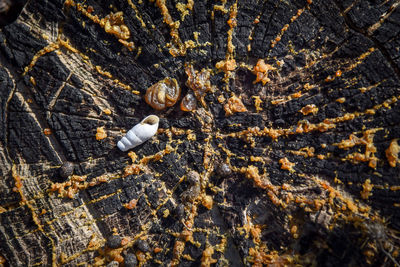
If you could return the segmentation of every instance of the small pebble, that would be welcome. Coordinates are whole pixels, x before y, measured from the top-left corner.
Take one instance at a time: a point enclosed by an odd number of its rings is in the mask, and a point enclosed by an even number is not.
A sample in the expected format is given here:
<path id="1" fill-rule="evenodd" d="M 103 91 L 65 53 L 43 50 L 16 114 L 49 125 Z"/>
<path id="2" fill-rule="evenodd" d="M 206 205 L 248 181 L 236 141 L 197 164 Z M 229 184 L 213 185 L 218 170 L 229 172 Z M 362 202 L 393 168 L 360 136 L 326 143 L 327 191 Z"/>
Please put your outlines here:
<path id="1" fill-rule="evenodd" d="M 133 267 L 137 266 L 137 259 L 135 255 L 131 253 L 130 253 L 126 254 L 126 255 L 124 259 L 124 263 L 125 267 Z"/>
<path id="2" fill-rule="evenodd" d="M 274 121 L 275 126 L 278 127 L 283 127 L 285 125 L 285 121 L 282 119 L 278 119 Z"/>
<path id="3" fill-rule="evenodd" d="M 178 217 L 179 218 L 184 218 L 185 214 L 185 208 L 183 204 L 179 204 L 176 208 L 175 210 L 176 214 Z"/>
<path id="4" fill-rule="evenodd" d="M 137 240 L 135 244 L 137 249 L 141 250 L 143 252 L 149 252 L 150 250 L 149 244 L 144 240 L 138 239 L 140 240 Z"/>
<path id="5" fill-rule="evenodd" d="M 68 161 L 67 161 L 60 167 L 59 171 L 59 175 L 63 178 L 66 179 L 73 174 L 74 168 L 74 164 Z"/>
<path id="6" fill-rule="evenodd" d="M 119 262 L 117 261 L 112 261 L 105 266 L 107 267 L 119 267 Z"/>
<path id="7" fill-rule="evenodd" d="M 122 238 L 118 235 L 113 235 L 108 238 L 107 243 L 106 243 L 109 248 L 119 248 L 121 245 Z"/>
<path id="8" fill-rule="evenodd" d="M 221 163 L 217 168 L 217 172 L 221 177 L 225 177 L 230 175 L 232 171 L 231 170 L 230 166 L 226 163 Z"/>
<path id="9" fill-rule="evenodd" d="M 197 197 L 198 197 L 201 192 L 201 190 L 200 185 L 194 185 L 182 193 L 181 198 L 183 202 L 191 202 L 195 201 Z"/>
<path id="10" fill-rule="evenodd" d="M 190 171 L 187 175 L 187 181 L 188 181 L 190 185 L 195 185 L 199 183 L 200 181 L 200 176 L 197 172 L 193 171 Z"/>

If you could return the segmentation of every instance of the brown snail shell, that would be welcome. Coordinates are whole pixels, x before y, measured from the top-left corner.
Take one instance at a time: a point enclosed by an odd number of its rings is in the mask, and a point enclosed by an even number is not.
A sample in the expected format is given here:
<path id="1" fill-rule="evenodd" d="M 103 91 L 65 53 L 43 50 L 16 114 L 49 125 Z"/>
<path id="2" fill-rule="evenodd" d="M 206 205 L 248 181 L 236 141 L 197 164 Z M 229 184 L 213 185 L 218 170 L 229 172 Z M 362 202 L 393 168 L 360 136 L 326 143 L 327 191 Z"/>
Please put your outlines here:
<path id="1" fill-rule="evenodd" d="M 174 105 L 177 101 L 180 95 L 181 90 L 176 79 L 168 77 L 160 81 L 149 87 L 146 92 L 145 99 L 146 103 L 150 105 L 153 108 L 157 110 L 161 110 Z"/>

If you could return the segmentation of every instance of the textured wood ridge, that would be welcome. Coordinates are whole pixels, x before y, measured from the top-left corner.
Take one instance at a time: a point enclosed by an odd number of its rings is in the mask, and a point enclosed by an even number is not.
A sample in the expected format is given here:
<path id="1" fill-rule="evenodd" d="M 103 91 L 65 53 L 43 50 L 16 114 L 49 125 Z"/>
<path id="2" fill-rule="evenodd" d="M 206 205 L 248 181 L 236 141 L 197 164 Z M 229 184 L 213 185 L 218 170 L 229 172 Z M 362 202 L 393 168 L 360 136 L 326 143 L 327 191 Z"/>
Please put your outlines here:
<path id="1" fill-rule="evenodd" d="M 135 266 L 135 261 L 142 266 L 279 266 L 290 265 L 319 266 L 393 266 L 399 262 L 400 198 L 400 146 L 400 1 L 270 0 L 263 1 L 123 0 L 102 1 L 86 0 L 38 0 L 29 2 L 16 21 L 0 29 L 0 266 Z M 160 128 L 156 136 L 128 153 L 119 151 L 116 144 L 126 131 L 151 113 L 160 116 Z M 156 111 L 143 100 L 148 88 L 167 77 L 176 79 L 182 92 L 176 105 Z M 191 112 L 181 111 L 180 102 L 187 94 L 191 95 Z"/>

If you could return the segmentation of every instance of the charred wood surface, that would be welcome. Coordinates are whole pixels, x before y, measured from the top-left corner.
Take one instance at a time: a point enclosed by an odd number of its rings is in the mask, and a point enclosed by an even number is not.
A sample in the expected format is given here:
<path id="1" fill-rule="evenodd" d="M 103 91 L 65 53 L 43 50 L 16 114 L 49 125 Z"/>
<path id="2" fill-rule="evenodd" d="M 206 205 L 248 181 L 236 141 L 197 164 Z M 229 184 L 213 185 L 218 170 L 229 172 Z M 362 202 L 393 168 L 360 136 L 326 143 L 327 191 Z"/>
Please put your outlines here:
<path id="1" fill-rule="evenodd" d="M 400 2 L 395 0 L 377 1 L 274 0 L 258 1 L 126 0 L 122 1 L 39 0 L 28 2 L 18 19 L 0 29 L 0 266 L 133 266 L 137 263 L 143 266 L 259 266 L 272 264 L 283 265 L 341 266 L 396 265 L 399 260 L 400 200 L 400 146 Z M 160 129 L 152 139 L 128 152 L 119 151 L 115 144 L 134 125 L 150 114 L 160 116 Z M 157 83 L 176 79 L 181 94 L 176 104 L 155 111 L 144 99 L 147 90 Z M 180 102 L 188 93 L 182 108 Z"/>

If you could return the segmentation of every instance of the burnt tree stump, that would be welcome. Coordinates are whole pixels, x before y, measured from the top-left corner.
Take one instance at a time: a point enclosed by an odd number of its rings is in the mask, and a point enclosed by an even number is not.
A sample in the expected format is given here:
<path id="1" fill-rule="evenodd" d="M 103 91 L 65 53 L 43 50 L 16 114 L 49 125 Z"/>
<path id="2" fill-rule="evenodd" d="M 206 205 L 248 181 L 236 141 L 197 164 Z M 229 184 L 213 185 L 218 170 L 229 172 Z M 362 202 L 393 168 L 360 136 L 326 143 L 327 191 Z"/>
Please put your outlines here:
<path id="1" fill-rule="evenodd" d="M 263 1 L 184 1 L 156 0 L 150 1 L 38 0 L 28 2 L 18 19 L 0 30 L 0 266 L 221 266 L 278 266 L 289 265 L 338 266 L 399 265 L 400 199 L 400 146 L 400 1 L 279 0 Z M 134 125 L 150 114 L 160 116 L 160 128 L 153 138 L 128 152 L 119 151 L 115 143 Z M 147 88 L 168 77 L 176 80 L 182 92 L 175 105 L 154 111 L 144 100 Z M 181 110 L 180 101 L 188 94 L 187 103 L 189 111 Z"/>

